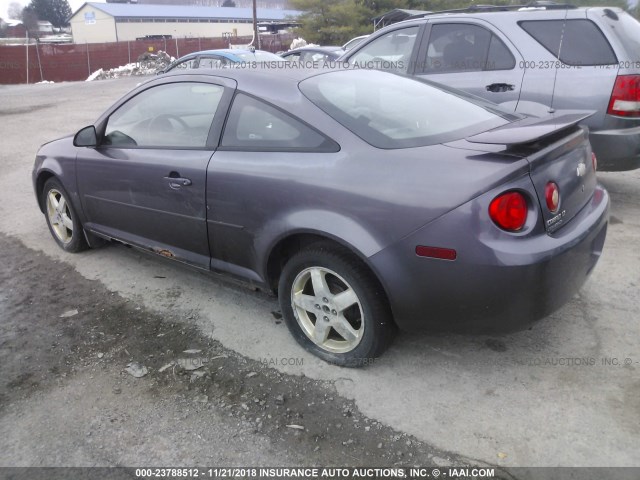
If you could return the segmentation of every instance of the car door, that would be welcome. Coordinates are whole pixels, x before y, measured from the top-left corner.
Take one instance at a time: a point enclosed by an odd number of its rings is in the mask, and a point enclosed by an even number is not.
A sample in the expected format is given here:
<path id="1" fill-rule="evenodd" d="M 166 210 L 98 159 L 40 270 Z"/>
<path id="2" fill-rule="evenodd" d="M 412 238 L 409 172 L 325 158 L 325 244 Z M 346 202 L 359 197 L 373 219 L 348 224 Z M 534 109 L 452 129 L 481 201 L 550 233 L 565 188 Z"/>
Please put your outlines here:
<path id="1" fill-rule="evenodd" d="M 291 197 L 301 204 L 312 204 L 317 200 L 310 196 L 305 183 L 326 176 L 326 164 L 336 160 L 330 157 L 339 153 L 339 146 L 314 128 L 274 106 L 254 97 L 238 92 L 230 109 L 219 148 L 209 164 L 207 182 L 208 228 L 211 256 L 211 270 L 224 271 L 250 281 L 263 282 L 260 272 L 263 265 L 255 244 L 269 237 L 269 225 L 277 223 Z"/>
<path id="2" fill-rule="evenodd" d="M 215 83 L 172 80 L 149 87 L 127 99 L 98 124 L 100 146 L 80 149 L 77 156 L 77 176 L 82 205 L 87 220 L 86 229 L 203 268 L 209 268 L 209 252 L 207 239 L 205 194 L 206 188 L 206 169 L 215 148 L 224 117 L 224 101 L 232 94 L 231 81 Z"/>
<path id="3" fill-rule="evenodd" d="M 516 109 L 521 90 L 524 71 L 522 57 L 513 44 L 500 32 L 481 20 L 436 19 L 429 21 L 415 64 L 414 74 L 479 96 L 512 110 Z"/>

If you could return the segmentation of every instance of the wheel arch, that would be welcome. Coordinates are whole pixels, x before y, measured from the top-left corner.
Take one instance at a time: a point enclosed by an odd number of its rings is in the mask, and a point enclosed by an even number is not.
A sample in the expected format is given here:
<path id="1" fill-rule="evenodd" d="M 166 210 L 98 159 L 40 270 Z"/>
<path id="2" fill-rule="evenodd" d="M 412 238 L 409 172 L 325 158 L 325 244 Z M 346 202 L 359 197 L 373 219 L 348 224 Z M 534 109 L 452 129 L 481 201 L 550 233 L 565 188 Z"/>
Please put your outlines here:
<path id="1" fill-rule="evenodd" d="M 57 178 L 60 182 L 60 178 L 57 174 L 50 170 L 46 169 L 39 172 L 36 178 L 35 186 L 35 190 L 38 204 L 41 211 L 43 213 L 45 212 L 45 208 L 43 200 L 43 196 L 44 186 L 47 181 L 51 178 Z"/>
<path id="2" fill-rule="evenodd" d="M 393 310 L 388 291 L 378 272 L 373 267 L 366 256 L 362 252 L 352 245 L 340 238 L 324 232 L 312 231 L 298 231 L 286 235 L 278 239 L 273 245 L 266 258 L 265 273 L 265 279 L 269 288 L 273 291 L 277 293 L 279 279 L 286 262 L 295 254 L 315 244 L 322 243 L 333 245 L 337 249 L 346 252 L 354 257 L 364 266 L 381 288 L 393 317 Z"/>

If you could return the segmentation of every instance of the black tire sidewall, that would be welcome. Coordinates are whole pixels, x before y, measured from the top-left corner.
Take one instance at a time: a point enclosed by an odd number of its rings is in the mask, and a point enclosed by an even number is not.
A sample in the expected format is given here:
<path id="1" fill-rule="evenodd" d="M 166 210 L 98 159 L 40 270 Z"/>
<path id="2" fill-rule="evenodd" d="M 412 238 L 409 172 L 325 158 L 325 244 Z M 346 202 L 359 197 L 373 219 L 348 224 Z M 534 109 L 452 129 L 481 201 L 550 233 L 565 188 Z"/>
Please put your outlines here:
<path id="1" fill-rule="evenodd" d="M 45 182 L 42 194 L 42 204 L 44 208 L 47 225 L 53 238 L 60 247 L 65 251 L 73 253 L 81 251 L 87 248 L 82 226 L 79 220 L 68 193 L 61 183 L 57 178 L 53 177 Z M 52 189 L 59 191 L 64 196 L 70 212 L 73 225 L 73 230 L 71 242 L 64 244 L 57 236 L 51 225 L 47 210 L 47 196 Z"/>
<path id="2" fill-rule="evenodd" d="M 381 293 L 379 287 L 368 272 L 345 254 L 329 248 L 316 247 L 296 254 L 285 265 L 280 278 L 278 291 L 280 304 L 285 322 L 294 338 L 307 350 L 331 364 L 352 367 L 372 364 L 377 356 L 384 350 L 388 340 L 385 336 L 390 336 L 391 319 L 385 297 Z M 311 267 L 322 267 L 332 270 L 342 277 L 353 289 L 358 297 L 364 318 L 364 334 L 357 347 L 347 353 L 334 353 L 324 350 L 307 337 L 298 322 L 291 303 L 291 290 L 294 280 L 301 271 Z"/>

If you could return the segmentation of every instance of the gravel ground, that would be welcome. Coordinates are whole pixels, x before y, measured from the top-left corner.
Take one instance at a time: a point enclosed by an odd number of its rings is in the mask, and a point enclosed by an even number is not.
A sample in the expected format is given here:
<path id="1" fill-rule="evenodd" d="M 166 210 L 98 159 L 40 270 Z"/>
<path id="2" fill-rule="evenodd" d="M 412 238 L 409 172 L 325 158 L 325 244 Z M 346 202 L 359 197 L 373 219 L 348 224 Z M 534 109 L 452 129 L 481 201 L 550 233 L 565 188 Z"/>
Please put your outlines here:
<path id="1" fill-rule="evenodd" d="M 90 466 L 145 465 L 330 465 L 353 466 L 376 464 L 390 465 L 447 463 L 468 466 L 469 459 L 437 449 L 364 416 L 351 401 L 341 397 L 331 383 L 283 374 L 261 362 L 244 358 L 170 314 L 159 315 L 108 290 L 97 281 L 87 281 L 64 262 L 56 262 L 10 238 L 0 234 L 0 249 L 6 258 L 0 274 L 0 309 L 2 313 L 0 353 L 0 466 Z M 137 369 L 138 378 L 126 370 L 132 366 Z"/>

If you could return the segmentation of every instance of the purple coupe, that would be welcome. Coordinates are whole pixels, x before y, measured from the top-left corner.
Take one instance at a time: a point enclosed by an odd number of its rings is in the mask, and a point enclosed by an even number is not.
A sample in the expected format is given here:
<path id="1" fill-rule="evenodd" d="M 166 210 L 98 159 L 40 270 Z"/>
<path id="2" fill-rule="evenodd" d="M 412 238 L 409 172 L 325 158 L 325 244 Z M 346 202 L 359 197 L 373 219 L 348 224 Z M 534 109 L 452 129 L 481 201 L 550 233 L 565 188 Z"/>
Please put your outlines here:
<path id="1" fill-rule="evenodd" d="M 514 330 L 549 314 L 569 300 L 582 286 L 601 254 L 608 224 L 609 195 L 596 181 L 596 163 L 585 128 L 577 126 L 590 112 L 558 112 L 544 119 L 514 115 L 480 99 L 433 83 L 379 71 L 198 70 L 163 74 L 139 86 L 76 134 L 41 146 L 32 175 L 37 200 L 56 242 L 69 253 L 112 239 L 208 271 L 223 272 L 277 294 L 288 327 L 299 344 L 330 363 L 354 367 L 368 363 L 389 345 L 396 329 Z"/>

